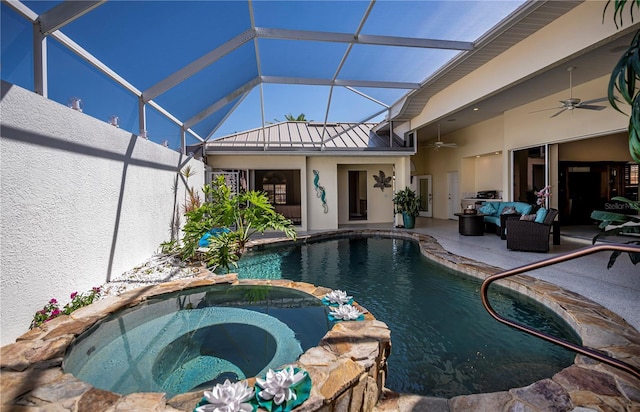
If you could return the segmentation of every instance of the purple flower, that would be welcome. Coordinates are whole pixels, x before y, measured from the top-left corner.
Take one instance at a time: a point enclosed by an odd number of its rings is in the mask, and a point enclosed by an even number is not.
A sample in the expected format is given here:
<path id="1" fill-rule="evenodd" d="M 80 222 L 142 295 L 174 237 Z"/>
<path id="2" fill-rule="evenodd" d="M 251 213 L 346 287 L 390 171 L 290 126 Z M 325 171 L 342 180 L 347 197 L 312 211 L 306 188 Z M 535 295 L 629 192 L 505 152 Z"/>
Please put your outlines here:
<path id="1" fill-rule="evenodd" d="M 59 309 L 54 309 L 56 310 L 53 310 L 51 314 L 51 318 L 58 316 L 61 312 Z"/>
<path id="2" fill-rule="evenodd" d="M 53 298 L 48 302 L 51 304 L 56 304 L 57 302 L 58 301 L 54 298 Z"/>
<path id="3" fill-rule="evenodd" d="M 75 299 L 78 294 L 77 290 L 76 292 L 73 292 L 70 296 L 71 299 Z"/>

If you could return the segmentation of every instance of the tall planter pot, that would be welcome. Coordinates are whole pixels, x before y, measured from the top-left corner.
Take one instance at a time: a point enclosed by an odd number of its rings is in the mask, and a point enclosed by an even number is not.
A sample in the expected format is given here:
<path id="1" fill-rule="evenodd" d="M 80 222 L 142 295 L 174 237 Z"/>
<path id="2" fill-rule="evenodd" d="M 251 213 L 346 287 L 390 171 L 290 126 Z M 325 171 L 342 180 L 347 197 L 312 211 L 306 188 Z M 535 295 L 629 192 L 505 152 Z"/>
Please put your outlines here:
<path id="1" fill-rule="evenodd" d="M 413 229 L 415 225 L 415 216 L 410 215 L 406 212 L 402 212 L 403 222 L 405 228 L 408 229 Z"/>

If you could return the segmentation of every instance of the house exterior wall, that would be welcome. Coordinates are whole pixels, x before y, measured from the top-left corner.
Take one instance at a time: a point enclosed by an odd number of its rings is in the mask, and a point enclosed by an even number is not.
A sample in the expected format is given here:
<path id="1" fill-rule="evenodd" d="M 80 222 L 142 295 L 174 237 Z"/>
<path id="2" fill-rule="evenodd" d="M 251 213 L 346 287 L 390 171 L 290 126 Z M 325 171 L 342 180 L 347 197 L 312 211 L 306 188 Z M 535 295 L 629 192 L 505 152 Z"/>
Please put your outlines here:
<path id="1" fill-rule="evenodd" d="M 567 98 L 568 89 L 508 111 L 493 118 L 442 136 L 442 141 L 458 143 L 458 149 L 436 152 L 432 149 L 419 146 L 418 153 L 413 158 L 416 169 L 415 174 L 431 174 L 433 178 L 433 217 L 446 219 L 448 191 L 446 173 L 452 171 L 460 171 L 459 196 L 488 188 L 502 190 L 504 199 L 511 199 L 510 155 L 511 151 L 548 143 L 552 144 L 622 132 L 627 128 L 628 118 L 611 108 L 601 111 L 574 110 L 549 119 L 554 112 L 532 112 L 551 107 L 558 107 L 558 101 Z M 411 120 L 412 127 L 417 128 L 420 141 L 429 136 L 420 126 L 440 119 L 462 108 L 477 104 L 485 97 L 531 76 L 544 68 L 560 64 L 570 56 L 581 53 L 618 32 L 611 18 L 602 19 L 603 3 L 587 1 L 464 77 L 431 98 L 421 114 Z M 606 96 L 609 75 L 573 87 L 573 95 L 587 100 Z M 472 160 L 478 155 L 483 156 L 500 151 L 499 160 L 493 159 L 490 165 L 484 165 L 485 160 Z M 557 170 L 551 169 L 552 193 L 557 190 Z M 614 149 L 598 142 L 598 155 Z M 565 33 L 577 30 L 586 35 L 568 38 Z M 557 146 L 549 153 L 557 159 Z M 499 164 L 499 168 L 484 176 L 487 172 Z M 586 31 L 584 22 L 591 22 Z M 630 26 L 619 30 L 629 31 Z"/>
<path id="2" fill-rule="evenodd" d="M 410 165 L 409 156 L 369 156 L 365 155 L 343 156 L 335 156 L 321 155 L 317 156 L 260 154 L 243 155 L 237 154 L 214 154 L 207 157 L 208 165 L 214 169 L 296 169 L 301 171 L 302 221 L 299 231 L 337 229 L 340 224 L 367 223 L 393 223 L 393 188 L 385 188 L 384 192 L 377 188 L 373 189 L 374 180 L 373 175 L 378 175 L 381 169 L 388 176 L 396 175 L 396 187 L 403 188 L 408 185 Z M 348 170 L 365 170 L 367 174 L 368 219 L 356 222 L 349 221 Z M 314 169 L 319 172 L 319 185 L 325 187 L 325 198 L 327 205 L 326 213 L 321 200 L 318 196 L 314 186 Z"/>
<path id="3" fill-rule="evenodd" d="M 411 123 L 414 128 L 442 117 L 453 111 L 472 105 L 489 95 L 519 82 L 550 66 L 554 66 L 571 56 L 590 48 L 620 31 L 630 31 L 634 28 L 630 24 L 620 29 L 616 28 L 610 13 L 603 21 L 604 2 L 595 1 L 585 1 L 567 13 L 523 40 L 437 94 L 430 99 L 421 114 L 412 119 Z M 581 36 L 567 36 L 567 33 L 581 33 Z"/>
<path id="4" fill-rule="evenodd" d="M 391 225 L 393 222 L 393 178 L 390 183 L 392 186 L 382 190 L 378 187 L 373 187 L 376 182 L 374 176 L 378 176 L 380 171 L 383 171 L 386 177 L 393 177 L 393 164 L 340 164 L 338 167 L 338 175 L 339 223 L 340 225 L 349 224 L 389 223 Z M 366 174 L 366 180 L 367 216 L 367 220 L 355 221 L 349 220 L 349 184 L 348 177 L 349 171 L 364 171 Z M 377 159 L 371 159 L 372 162 Z"/>
<path id="5" fill-rule="evenodd" d="M 301 219 L 300 231 L 306 231 L 309 224 L 305 212 L 307 205 L 307 195 L 309 188 L 306 182 L 312 179 L 313 174 L 311 170 L 311 177 L 307 174 L 306 160 L 306 156 L 302 155 L 278 155 L 261 153 L 261 154 L 240 155 L 234 154 L 223 154 L 207 155 L 207 161 L 209 166 L 214 169 L 241 169 L 264 170 L 300 170 L 300 175 Z"/>
<path id="6" fill-rule="evenodd" d="M 460 174 L 460 196 L 482 190 L 502 190 L 504 198 L 511 199 L 509 167 L 510 151 L 541 145 L 562 143 L 560 150 L 561 160 L 571 159 L 630 160 L 627 144 L 623 141 L 602 140 L 606 135 L 623 135 L 628 123 L 628 118 L 611 108 L 600 111 L 574 110 L 550 119 L 550 112 L 530 113 L 544 107 L 556 107 L 558 100 L 566 99 L 566 92 L 555 94 L 507 112 L 503 115 L 442 136 L 442 141 L 458 143 L 458 147 L 454 149 L 442 149 L 435 151 L 431 148 L 420 146 L 414 160 L 417 170 L 414 174 L 433 174 L 433 211 L 436 218 L 447 218 L 447 194 L 446 172 L 458 170 Z M 574 89 L 574 96 L 585 96 L 592 98 L 605 95 L 608 75 Z M 552 171 L 552 194 L 556 188 L 555 184 L 557 173 Z M 591 141 L 585 139 L 599 137 Z M 491 155 L 498 151 L 500 155 Z M 564 143 L 571 146 L 563 147 Z"/>
<path id="7" fill-rule="evenodd" d="M 604 160 L 613 161 L 629 161 L 628 133 L 617 133 L 615 134 L 606 136 L 596 139 L 586 139 L 573 141 L 562 144 L 559 149 L 559 161 L 579 161 L 590 162 L 603 160 L 602 155 L 603 146 L 607 148 L 607 158 Z"/>
<path id="8" fill-rule="evenodd" d="M 308 178 L 305 182 L 309 189 L 307 192 L 307 206 L 306 213 L 309 224 L 309 230 L 338 229 L 338 215 L 339 211 L 338 204 L 338 172 L 336 159 L 328 156 L 307 157 L 307 172 Z M 326 201 L 327 205 L 327 213 L 324 213 L 324 208 L 320 198 L 318 198 L 313 184 L 314 174 L 314 170 L 318 171 L 319 177 L 319 185 L 325 188 Z"/>
<path id="9" fill-rule="evenodd" d="M 197 171 L 188 184 L 200 188 L 204 180 L 204 165 L 195 159 L 185 163 L 184 157 L 176 152 L 13 85 L 2 82 L 1 168 L 2 181 L 1 236 L 1 345 L 9 344 L 26 331 L 35 313 L 54 297 L 64 305 L 73 291 L 84 292 L 142 263 L 157 251 L 161 243 L 170 239 L 170 231 L 175 208 L 181 206 L 185 198 L 183 182 L 179 180 L 177 194 L 172 189 L 176 182 L 177 172 L 188 164 Z"/>

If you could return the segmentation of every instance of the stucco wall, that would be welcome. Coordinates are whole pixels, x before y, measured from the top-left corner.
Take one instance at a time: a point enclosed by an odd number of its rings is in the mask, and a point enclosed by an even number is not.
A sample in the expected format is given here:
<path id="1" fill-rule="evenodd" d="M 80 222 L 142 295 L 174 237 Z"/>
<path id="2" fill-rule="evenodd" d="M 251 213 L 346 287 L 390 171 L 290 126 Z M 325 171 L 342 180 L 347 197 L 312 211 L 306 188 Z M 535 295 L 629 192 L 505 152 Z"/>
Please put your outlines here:
<path id="1" fill-rule="evenodd" d="M 186 166 L 184 157 L 175 151 L 141 138 L 16 86 L 2 82 L 1 123 L 2 178 L 1 285 L 1 345 L 7 344 L 26 331 L 35 313 L 54 296 L 64 305 L 73 291 L 84 292 L 143 262 L 157 250 L 162 242 L 170 239 L 170 230 L 176 202 L 181 206 L 184 201 L 184 182 L 179 180 L 177 193 L 173 191 L 178 171 Z M 189 180 L 190 186 L 201 187 L 204 182 L 204 168 L 201 162 L 192 160 L 187 163 L 197 171 Z"/>
<path id="2" fill-rule="evenodd" d="M 486 96 L 517 83 L 524 79 L 534 75 L 539 71 L 551 65 L 556 65 L 567 57 L 581 52 L 619 32 L 632 32 L 633 26 L 628 24 L 618 30 L 609 14 L 604 21 L 602 17 L 604 2 L 598 1 L 585 1 L 547 26 L 529 36 L 431 98 L 420 115 L 411 120 L 412 127 L 417 127 L 446 115 L 450 112 L 474 104 Z M 575 94 L 584 100 L 603 96 L 591 96 Z M 580 36 L 568 36 L 567 33 L 580 33 Z"/>
<path id="3" fill-rule="evenodd" d="M 433 205 L 434 217 L 447 219 L 447 171 L 460 171 L 460 194 L 482 190 L 502 189 L 504 198 L 510 199 L 509 151 L 547 144 L 560 143 L 562 159 L 607 160 L 630 160 L 624 137 L 621 141 L 613 137 L 602 141 L 607 134 L 620 136 L 627 127 L 628 118 L 611 108 L 599 111 L 575 110 L 550 119 L 550 112 L 531 113 L 545 107 L 557 107 L 558 101 L 567 97 L 564 91 L 516 108 L 494 118 L 441 136 L 443 141 L 457 143 L 458 147 L 454 149 L 442 149 L 435 151 L 431 148 L 421 146 L 413 160 L 416 166 L 416 174 L 433 174 Z M 574 95 L 588 99 L 605 96 L 608 75 L 574 88 Z M 491 165 L 483 165 L 485 156 L 501 152 L 490 159 Z M 483 156 L 473 161 L 476 155 Z M 489 169 L 494 170 L 486 176 Z"/>
<path id="4" fill-rule="evenodd" d="M 612 135 L 599 137 L 596 139 L 589 139 L 573 141 L 559 145 L 559 161 L 630 161 L 629 144 L 628 134 L 624 133 L 619 133 Z M 605 146 L 607 150 L 603 150 Z"/>
<path id="5" fill-rule="evenodd" d="M 392 188 L 386 188 L 383 192 L 373 188 L 374 181 L 373 176 L 383 170 L 387 176 L 393 176 L 395 169 L 396 187 L 404 188 L 409 183 L 410 156 L 368 156 L 364 154 L 353 156 L 338 156 L 320 155 L 316 156 L 296 155 L 280 155 L 260 153 L 248 155 L 230 154 L 208 155 L 208 164 L 215 169 L 237 169 L 241 168 L 258 169 L 300 169 L 302 222 L 299 231 L 337 229 L 339 224 L 358 223 L 391 223 L 393 219 Z M 348 221 L 348 170 L 367 170 L 368 217 L 367 221 L 353 222 Z M 313 182 L 315 169 L 319 174 L 319 185 L 324 187 L 327 206 L 326 214 L 321 200 L 317 195 Z"/>
<path id="6" fill-rule="evenodd" d="M 386 177 L 393 177 L 393 165 L 389 164 L 364 164 L 360 165 L 346 164 L 340 164 L 338 170 L 339 224 L 389 223 L 391 225 L 393 222 L 393 178 L 390 182 L 391 186 L 382 190 L 378 187 L 373 187 L 376 182 L 374 175 L 377 177 L 382 169 Z M 366 175 L 366 180 L 367 216 L 367 220 L 349 220 L 349 188 L 348 171 L 364 171 Z"/>
<path id="7" fill-rule="evenodd" d="M 502 158 L 500 154 L 491 154 L 473 158 L 475 169 L 475 191 L 490 190 L 500 190 L 503 186 L 501 169 L 502 167 Z"/>

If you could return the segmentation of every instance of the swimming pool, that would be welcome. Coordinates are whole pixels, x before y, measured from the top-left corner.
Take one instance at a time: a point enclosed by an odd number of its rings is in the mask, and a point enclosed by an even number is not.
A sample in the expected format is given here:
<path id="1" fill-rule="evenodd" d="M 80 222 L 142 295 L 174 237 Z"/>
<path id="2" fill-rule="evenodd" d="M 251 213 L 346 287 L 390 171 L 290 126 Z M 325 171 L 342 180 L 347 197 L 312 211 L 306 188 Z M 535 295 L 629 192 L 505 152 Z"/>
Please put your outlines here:
<path id="1" fill-rule="evenodd" d="M 392 390 L 430 396 L 451 397 L 459 395 L 500 391 L 528 385 L 543 378 L 547 378 L 573 363 L 574 353 L 500 324 L 490 317 L 482 306 L 479 295 L 480 281 L 435 264 L 421 254 L 418 244 L 411 240 L 356 236 L 288 246 L 271 246 L 245 254 L 239 263 L 238 276 L 244 278 L 290 279 L 345 290 L 391 328 L 393 346 L 386 386 Z M 529 298 L 504 288 L 492 288 L 490 294 L 491 302 L 498 312 L 527 325 L 574 342 L 579 342 L 578 337 L 564 321 L 543 306 Z"/>

